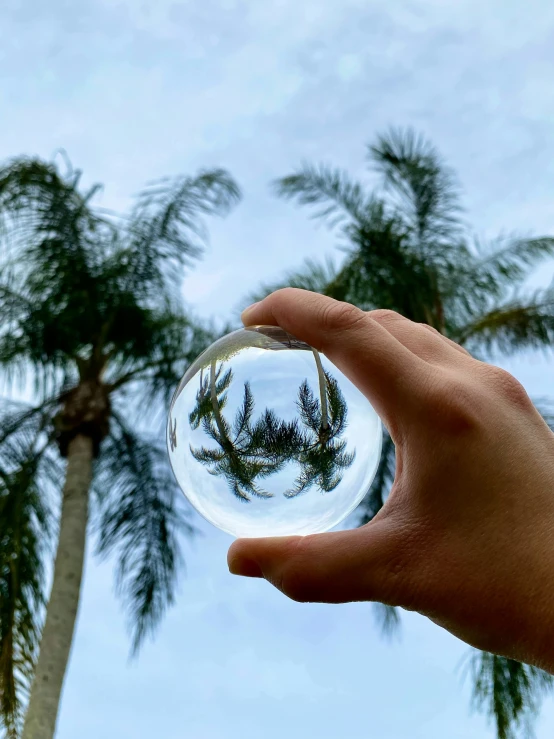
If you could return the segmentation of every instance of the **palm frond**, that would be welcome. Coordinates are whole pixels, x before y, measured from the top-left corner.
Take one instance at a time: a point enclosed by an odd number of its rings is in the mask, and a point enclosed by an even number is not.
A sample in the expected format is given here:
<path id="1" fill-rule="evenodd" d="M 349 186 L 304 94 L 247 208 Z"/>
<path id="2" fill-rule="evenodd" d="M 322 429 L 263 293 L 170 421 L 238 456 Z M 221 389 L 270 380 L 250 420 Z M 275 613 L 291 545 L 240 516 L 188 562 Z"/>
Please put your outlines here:
<path id="1" fill-rule="evenodd" d="M 54 453 L 54 441 L 55 433 L 52 422 L 52 416 L 56 407 L 56 400 L 36 406 L 0 398 L 0 468 L 6 475 L 14 473 L 33 462 L 34 483 L 41 489 L 41 497 L 45 506 L 52 509 L 57 505 L 59 483 L 63 476 L 62 471 L 63 463 Z"/>
<path id="2" fill-rule="evenodd" d="M 519 728 L 528 735 L 531 731 L 532 721 L 536 716 L 543 696 L 553 685 L 554 677 L 535 667 L 485 652 L 476 652 L 471 656 L 470 665 L 473 681 L 473 692 L 472 699 L 474 707 L 485 712 L 495 725 L 498 739 L 516 739 Z"/>
<path id="3" fill-rule="evenodd" d="M 42 542 L 46 515 L 39 493 L 31 477 L 32 468 L 28 467 L 9 476 L 0 472 L 0 498 L 2 535 L 0 549 L 0 716 L 8 737 L 18 737 L 23 715 L 24 702 L 30 688 L 41 632 L 43 607 L 45 603 L 44 584 L 45 575 L 43 546 Z"/>
<path id="4" fill-rule="evenodd" d="M 244 391 L 243 402 L 237 411 L 233 424 L 234 442 L 240 442 L 247 433 L 251 425 L 254 408 L 254 400 L 249 381 L 244 384 Z M 231 379 L 231 369 L 228 372 Z M 217 388 L 218 392 L 221 392 L 221 389 Z"/>
<path id="5" fill-rule="evenodd" d="M 490 293 L 494 294 L 496 285 L 504 287 L 506 283 L 510 284 L 519 283 L 541 262 L 550 257 L 554 256 L 554 238 L 548 237 L 525 238 L 517 236 L 499 237 L 491 244 L 485 247 L 477 242 L 477 259 L 473 266 L 474 279 L 487 281 Z"/>
<path id="6" fill-rule="evenodd" d="M 355 458 L 355 450 L 347 452 L 347 442 L 341 437 L 347 425 L 348 410 L 345 400 L 335 378 L 325 371 L 324 375 L 325 389 L 321 384 L 324 380 L 320 377 L 320 396 L 318 400 L 306 380 L 301 384 L 298 393 L 297 407 L 301 423 L 299 443 L 291 452 L 300 469 L 292 488 L 284 492 L 285 497 L 292 498 L 304 493 L 316 484 L 320 492 L 330 493 L 339 485 L 343 477 L 343 471 L 352 465 Z M 321 402 L 326 395 L 327 407 Z"/>
<path id="7" fill-rule="evenodd" d="M 502 353 L 505 357 L 523 349 L 550 349 L 554 343 L 554 288 L 537 292 L 529 297 L 513 300 L 497 306 L 485 313 L 477 316 L 474 320 L 459 328 L 457 335 L 452 337 L 469 348 L 475 345 L 489 354 Z"/>
<path id="8" fill-rule="evenodd" d="M 409 239 L 399 230 L 397 220 L 380 218 L 352 230 L 351 239 L 354 246 L 335 282 L 335 297 L 347 300 L 366 310 L 385 306 L 419 322 L 435 323 L 436 306 L 441 304 L 439 292 L 439 270 L 433 265 L 428 265 L 423 258 L 412 249 Z"/>
<path id="9" fill-rule="evenodd" d="M 60 175 L 54 164 L 37 159 L 18 157 L 0 168 L 0 212 L 3 228 L 3 244 L 12 258 L 16 257 L 33 273 L 28 286 L 44 301 L 43 289 L 48 294 L 56 294 L 62 285 L 68 286 L 68 276 L 77 282 L 80 276 L 88 274 L 91 268 L 102 255 L 102 246 L 111 243 L 114 227 L 92 211 L 90 201 L 99 188 L 95 185 L 87 192 L 81 193 L 78 188 L 80 172 L 72 172 L 67 179 Z M 35 272 L 39 266 L 43 272 Z"/>
<path id="10" fill-rule="evenodd" d="M 211 325 L 192 318 L 172 305 L 165 309 L 152 312 L 143 322 L 140 334 L 133 330 L 129 331 L 129 341 L 126 347 L 121 340 L 115 344 L 120 350 L 119 357 L 115 352 L 106 375 L 106 381 L 113 393 L 139 392 L 141 397 L 140 412 L 142 416 L 160 405 L 167 408 L 172 395 L 190 364 L 217 338 L 219 333 Z"/>
<path id="11" fill-rule="evenodd" d="M 1 419 L 4 423 L 0 445 L 0 718 L 9 739 L 18 737 L 21 729 L 25 702 L 30 688 L 40 639 L 45 601 L 46 560 L 51 551 L 53 528 L 52 503 L 43 484 L 52 480 L 53 466 L 59 476 L 59 468 L 50 457 L 44 439 L 42 418 L 36 413 L 27 413 L 11 404 L 2 406 Z"/>
<path id="12" fill-rule="evenodd" d="M 400 613 L 398 608 L 377 602 L 373 604 L 374 617 L 380 630 L 382 636 L 387 639 L 391 639 L 398 636 L 400 631 L 401 623 Z"/>
<path id="13" fill-rule="evenodd" d="M 18 436 L 20 442 L 29 441 L 30 437 L 34 438 L 38 432 L 38 430 L 43 428 L 49 416 L 50 404 L 47 403 L 39 406 L 30 406 L 27 404 L 3 398 L 0 398 L 0 456 L 5 444 L 9 442 L 13 436 Z M 4 453 L 8 460 L 9 463 L 9 453 Z"/>
<path id="14" fill-rule="evenodd" d="M 300 205 L 315 206 L 314 217 L 325 221 L 332 227 L 352 221 L 363 221 L 366 213 L 371 207 L 374 198 L 369 197 L 361 184 L 351 180 L 346 172 L 323 165 L 315 166 L 306 163 L 297 173 L 280 179 L 274 182 L 273 187 L 278 196 L 290 200 L 294 200 Z"/>
<path id="15" fill-rule="evenodd" d="M 474 242 L 466 245 L 460 245 L 455 259 L 450 257 L 448 263 L 444 264 L 441 286 L 444 302 L 448 304 L 450 316 L 455 317 L 454 323 L 459 326 L 471 322 L 474 317 L 487 312 L 495 302 L 506 301 L 506 296 L 515 294 L 523 288 L 526 279 L 534 269 L 554 254 L 554 239 L 544 237 L 536 238 L 508 237 L 502 236 L 489 243 Z"/>
<path id="16" fill-rule="evenodd" d="M 161 179 L 152 183 L 138 194 L 128 227 L 128 259 L 133 268 L 135 284 L 155 290 L 175 271 L 175 265 L 188 266 L 201 255 L 208 236 L 204 217 L 210 215 L 225 216 L 241 197 L 240 189 L 229 173 L 222 169 L 203 170 L 193 177 L 185 176 Z"/>
<path id="17" fill-rule="evenodd" d="M 61 176 L 54 165 L 40 160 L 21 157 L 0 168 L 0 220 L 2 227 L 0 243 L 6 257 L 2 267 L 0 305 L 9 307 L 8 320 L 3 324 L 0 339 L 0 354 L 4 365 L 23 367 L 26 361 L 43 393 L 51 392 L 57 381 L 58 387 L 82 351 L 90 342 L 98 323 L 98 269 L 113 243 L 115 231 L 113 226 L 93 212 L 90 202 L 97 188 L 81 194 L 78 188 L 79 173 L 71 171 L 66 178 Z"/>
<path id="18" fill-rule="evenodd" d="M 28 298 L 17 291 L 17 287 L 14 287 L 13 273 L 5 268 L 0 271 L 0 307 L 4 322 L 10 322 L 30 309 L 31 304 Z"/>
<path id="19" fill-rule="evenodd" d="M 118 592 L 127 610 L 132 637 L 132 651 L 136 653 L 145 637 L 153 633 L 167 608 L 173 603 L 181 557 L 178 533 L 193 534 L 193 529 L 185 509 L 179 505 L 182 497 L 167 464 L 165 448 L 152 439 L 141 436 L 129 429 L 118 413 L 113 413 L 111 434 L 104 442 L 96 471 L 93 487 L 98 507 L 96 527 L 98 535 L 98 554 L 105 556 L 113 554 L 117 557 L 116 581 Z"/>
<path id="20" fill-rule="evenodd" d="M 396 203 L 414 232 L 419 242 L 449 239 L 460 230 L 459 215 L 461 211 L 459 196 L 459 187 L 452 170 L 446 166 L 435 147 L 423 137 L 417 134 L 411 129 L 392 129 L 377 138 L 376 144 L 370 146 L 368 151 L 370 163 L 384 176 L 385 185 L 396 198 Z"/>

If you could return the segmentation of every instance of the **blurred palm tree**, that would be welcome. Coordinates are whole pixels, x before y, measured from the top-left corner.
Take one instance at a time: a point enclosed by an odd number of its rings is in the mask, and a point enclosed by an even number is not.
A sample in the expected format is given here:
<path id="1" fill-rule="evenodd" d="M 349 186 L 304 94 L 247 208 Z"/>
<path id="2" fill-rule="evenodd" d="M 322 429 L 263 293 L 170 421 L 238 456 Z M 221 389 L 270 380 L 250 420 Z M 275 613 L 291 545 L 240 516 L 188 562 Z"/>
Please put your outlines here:
<path id="1" fill-rule="evenodd" d="M 368 163 L 378 179 L 374 191 L 351 179 L 345 172 L 325 166 L 308 165 L 275 183 L 277 195 L 314 209 L 313 215 L 327 223 L 337 234 L 345 257 L 338 266 L 331 259 L 322 264 L 310 261 L 272 285 L 264 285 L 251 300 L 257 300 L 277 288 L 288 285 L 313 290 L 352 303 L 366 310 L 377 308 L 390 308 L 415 321 L 427 323 L 480 357 L 510 357 L 522 351 L 540 348 L 551 349 L 554 338 L 554 288 L 530 290 L 526 281 L 533 271 L 554 253 L 554 238 L 502 237 L 487 245 L 476 241 L 461 217 L 460 190 L 454 175 L 431 144 L 410 130 L 392 130 L 381 136 L 368 149 Z M 513 661 L 478 653 L 473 662 L 475 702 L 494 718 L 499 739 L 508 739 L 536 708 L 538 696 L 553 682 L 550 677 L 539 671 Z M 394 444 L 385 431 L 381 463 L 371 489 L 360 510 L 362 524 L 372 519 L 382 506 L 393 482 L 395 469 Z M 382 606 L 376 609 L 386 631 L 398 624 L 398 612 Z"/>
<path id="2" fill-rule="evenodd" d="M 79 599 L 87 526 L 98 531 L 98 553 L 117 555 L 117 587 L 128 611 L 134 651 L 155 627 L 173 598 L 180 557 L 177 531 L 193 531 L 166 462 L 166 452 L 153 428 L 156 402 L 167 399 L 189 362 L 213 339 L 211 330 L 197 323 L 181 309 L 178 291 L 181 271 L 201 255 L 207 235 L 204 217 L 226 214 L 241 196 L 230 174 L 218 169 L 154 182 L 139 194 L 129 215 L 121 217 L 94 209 L 91 201 L 99 188 L 81 189 L 79 171 L 62 172 L 52 163 L 20 157 L 0 167 L 0 316 L 0 369 L 9 382 L 19 379 L 26 392 L 34 391 L 34 404 L 0 401 L 0 713 L 7 737 L 22 736 L 26 739 L 53 739 Z M 45 587 L 56 550 L 49 601 Z M 23 727 L 23 708 L 27 692 L 31 692 Z"/>

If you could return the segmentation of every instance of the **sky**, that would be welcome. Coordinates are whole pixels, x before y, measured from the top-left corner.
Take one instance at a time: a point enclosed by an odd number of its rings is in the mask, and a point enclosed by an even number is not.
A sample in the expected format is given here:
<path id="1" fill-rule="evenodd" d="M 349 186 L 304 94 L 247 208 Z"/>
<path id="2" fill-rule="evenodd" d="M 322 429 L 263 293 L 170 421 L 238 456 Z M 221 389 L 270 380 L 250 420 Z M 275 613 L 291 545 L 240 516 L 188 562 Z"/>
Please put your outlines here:
<path id="1" fill-rule="evenodd" d="M 4 0 L 0 6 L 0 159 L 23 153 L 50 157 L 63 146 L 87 183 L 104 183 L 99 205 L 124 210 L 141 185 L 152 178 L 217 166 L 227 167 L 240 182 L 245 200 L 227 220 L 211 224 L 211 243 L 201 264 L 185 278 L 183 295 L 201 316 L 230 317 L 253 288 L 306 258 L 335 254 L 333 237 L 292 206 L 274 199 L 268 186 L 272 179 L 289 173 L 304 160 L 330 162 L 363 179 L 366 143 L 389 125 L 412 125 L 432 139 L 460 176 L 468 218 L 482 239 L 504 232 L 554 233 L 554 146 L 554 5 L 548 0 L 424 0 L 377 2 L 373 0 L 193 0 L 186 2 L 155 0 Z M 469 682 L 462 679 L 467 647 L 418 615 L 404 615 L 400 640 L 388 642 L 380 638 L 370 604 L 330 606 L 291 603 L 264 582 L 237 579 L 227 573 L 225 557 L 231 538 L 202 523 L 203 536 L 185 546 L 187 568 L 177 601 L 151 644 L 147 644 L 137 661 L 129 661 L 124 616 L 115 598 L 110 564 L 87 559 L 83 597 L 59 722 L 58 739 L 111 737 L 183 739 L 334 738 L 487 739 L 495 734 L 482 716 L 469 712 Z M 536 395 L 547 395 L 552 386 L 552 364 L 537 355 L 505 365 Z M 554 736 L 554 700 L 546 701 L 537 726 L 537 739 Z"/>

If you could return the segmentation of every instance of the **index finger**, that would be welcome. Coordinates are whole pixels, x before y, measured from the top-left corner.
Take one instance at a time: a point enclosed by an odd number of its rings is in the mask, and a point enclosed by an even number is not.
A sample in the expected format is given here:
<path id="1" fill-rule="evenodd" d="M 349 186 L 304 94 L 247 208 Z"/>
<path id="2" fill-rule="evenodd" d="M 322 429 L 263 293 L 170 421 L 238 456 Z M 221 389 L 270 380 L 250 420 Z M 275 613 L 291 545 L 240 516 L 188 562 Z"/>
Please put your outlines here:
<path id="1" fill-rule="evenodd" d="M 350 304 L 307 291 L 294 288 L 284 288 L 273 293 L 260 302 L 249 307 L 241 314 L 244 325 L 277 325 L 325 354 L 358 388 L 371 402 L 391 432 L 414 404 L 414 400 L 422 393 L 427 382 L 429 366 L 397 340 L 389 331 L 363 311 Z"/>

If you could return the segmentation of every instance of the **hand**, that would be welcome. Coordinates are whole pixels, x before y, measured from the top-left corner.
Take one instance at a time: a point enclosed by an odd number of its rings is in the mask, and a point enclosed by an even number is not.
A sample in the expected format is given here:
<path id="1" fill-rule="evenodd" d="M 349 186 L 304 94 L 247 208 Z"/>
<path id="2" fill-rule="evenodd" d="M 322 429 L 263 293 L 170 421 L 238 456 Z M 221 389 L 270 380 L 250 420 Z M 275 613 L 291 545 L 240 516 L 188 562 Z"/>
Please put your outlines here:
<path id="1" fill-rule="evenodd" d="M 294 600 L 323 602 L 378 601 L 420 612 L 472 645 L 554 671 L 554 538 L 554 436 L 534 407 L 522 386 L 507 372 L 472 358 L 465 350 L 426 325 L 414 323 L 390 311 L 364 312 L 348 304 L 305 291 L 289 288 L 275 292 L 243 313 L 244 324 L 276 324 L 323 352 L 370 400 L 391 434 L 396 447 L 397 470 L 394 484 L 384 507 L 370 523 L 357 529 L 310 536 L 237 540 L 230 548 L 228 560 L 231 573 L 266 579 Z"/>

